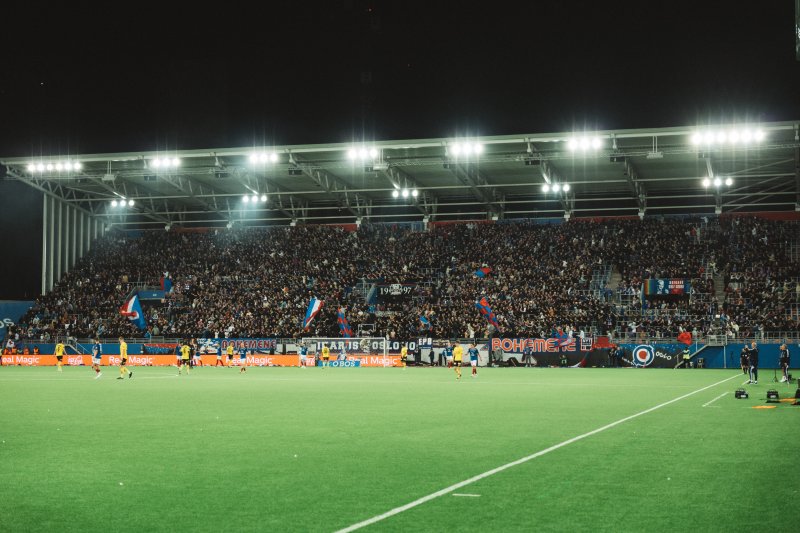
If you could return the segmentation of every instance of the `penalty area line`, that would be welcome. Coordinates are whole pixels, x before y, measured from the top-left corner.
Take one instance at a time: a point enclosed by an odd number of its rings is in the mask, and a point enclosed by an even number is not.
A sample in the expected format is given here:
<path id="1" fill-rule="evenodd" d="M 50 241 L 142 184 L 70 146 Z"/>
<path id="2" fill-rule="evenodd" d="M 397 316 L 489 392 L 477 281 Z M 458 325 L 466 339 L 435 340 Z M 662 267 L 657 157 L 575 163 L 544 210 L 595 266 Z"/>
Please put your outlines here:
<path id="1" fill-rule="evenodd" d="M 730 377 L 667 401 L 655 406 L 618 420 L 578 436 L 569 439 L 527 456 L 500 466 L 457 483 L 381 514 L 339 530 L 335 533 L 346 533 L 357 530 L 386 519 L 423 504 L 471 484 L 518 465 L 522 464 L 568 445 L 599 433 L 631 420 L 649 413 L 704 391 L 738 377 L 739 373 Z"/>
<path id="2" fill-rule="evenodd" d="M 716 397 L 705 404 L 702 405 L 702 407 L 706 407 L 718 400 L 727 394 L 729 393 L 725 392 Z"/>

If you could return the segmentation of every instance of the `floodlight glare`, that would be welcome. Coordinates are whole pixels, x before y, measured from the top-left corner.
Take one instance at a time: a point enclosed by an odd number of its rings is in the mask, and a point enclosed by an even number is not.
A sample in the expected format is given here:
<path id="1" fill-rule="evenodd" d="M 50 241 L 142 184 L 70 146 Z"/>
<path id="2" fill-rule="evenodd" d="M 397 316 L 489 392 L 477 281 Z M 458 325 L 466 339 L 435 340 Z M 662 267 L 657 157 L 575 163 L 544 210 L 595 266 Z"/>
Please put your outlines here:
<path id="1" fill-rule="evenodd" d="M 251 198 L 247 195 L 244 195 L 242 198 L 243 203 L 249 203 L 250 199 Z"/>
<path id="2" fill-rule="evenodd" d="M 568 147 L 571 151 L 575 151 L 579 147 L 579 143 L 577 139 L 575 138 L 571 138 L 568 142 Z"/>
<path id="3" fill-rule="evenodd" d="M 728 133 L 728 140 L 733 144 L 735 144 L 739 142 L 740 138 L 739 132 L 736 130 L 734 130 Z"/>
<path id="4" fill-rule="evenodd" d="M 259 156 L 259 162 L 264 163 L 266 163 L 268 159 L 268 155 L 265 153 L 261 153 Z"/>
<path id="5" fill-rule="evenodd" d="M 375 158 L 377 158 L 379 154 L 378 150 L 375 148 L 371 148 L 369 152 L 370 157 L 374 159 Z"/>
<path id="6" fill-rule="evenodd" d="M 403 197 L 403 198 L 407 198 L 409 195 L 409 190 L 404 188 L 401 193 Z"/>
<path id="7" fill-rule="evenodd" d="M 542 192 L 547 193 L 550 191 L 550 187 L 549 184 L 546 183 L 542 185 Z"/>
<path id="8" fill-rule="evenodd" d="M 704 178 L 702 182 L 703 187 L 707 188 L 709 187 L 711 182 L 710 182 L 709 178 Z"/>
<path id="9" fill-rule="evenodd" d="M 732 178 L 728 177 L 730 178 L 726 178 L 725 183 L 726 186 L 730 186 L 734 183 L 733 182 Z"/>
<path id="10" fill-rule="evenodd" d="M 696 132 L 692 135 L 691 139 L 691 143 L 694 145 L 700 145 L 703 139 L 702 135 L 698 132 Z"/>
<path id="11" fill-rule="evenodd" d="M 177 167 L 180 166 L 180 159 L 176 158 L 173 158 L 171 162 L 171 163 L 173 167 Z"/>
<path id="12" fill-rule="evenodd" d="M 462 148 L 460 144 L 460 143 L 455 142 L 457 143 L 453 143 L 451 147 L 451 151 L 453 156 L 457 156 L 461 154 Z"/>
<path id="13" fill-rule="evenodd" d="M 270 162 L 275 163 L 277 163 L 279 159 L 278 154 L 273 152 L 273 153 L 270 154 Z"/>
<path id="14" fill-rule="evenodd" d="M 33 173 L 36 169 L 36 165 L 32 164 L 29 164 L 27 167 L 27 169 L 29 173 Z"/>
<path id="15" fill-rule="evenodd" d="M 473 146 L 473 152 L 477 155 L 483 152 L 483 145 L 479 144 L 480 143 L 475 143 Z"/>
<path id="16" fill-rule="evenodd" d="M 258 156 L 256 153 L 252 153 L 249 157 L 249 162 L 252 164 L 256 164 L 258 161 Z"/>
<path id="17" fill-rule="evenodd" d="M 715 140 L 719 143 L 723 143 L 725 142 L 727 137 L 726 136 L 725 132 L 721 131 L 717 132 Z"/>
<path id="18" fill-rule="evenodd" d="M 411 194 L 413 197 L 417 197 L 418 195 L 418 191 L 417 189 L 413 189 L 411 192 Z"/>
<path id="19" fill-rule="evenodd" d="M 596 137 L 591 140 L 591 147 L 594 149 L 598 149 L 601 147 L 602 143 L 601 139 L 597 137 Z"/>
<path id="20" fill-rule="evenodd" d="M 399 191 L 396 189 L 392 191 L 392 196 L 393 198 L 397 198 L 399 195 Z"/>
<path id="21" fill-rule="evenodd" d="M 55 169 L 59 172 L 61 172 L 63 170 L 63 166 L 61 162 L 57 162 L 55 166 Z"/>
<path id="22" fill-rule="evenodd" d="M 79 171 L 82 167 L 82 163 L 81 163 L 77 161 L 73 163 L 73 169 L 77 171 L 78 169 Z"/>
<path id="23" fill-rule="evenodd" d="M 562 189 L 564 192 L 568 192 L 570 189 L 570 185 L 565 183 L 562 187 Z"/>
<path id="24" fill-rule="evenodd" d="M 757 130 L 754 135 L 754 138 L 756 142 L 760 142 L 765 139 L 765 134 L 763 130 Z"/>
<path id="25" fill-rule="evenodd" d="M 45 169 L 45 167 L 43 163 L 39 163 L 37 166 L 37 170 L 40 172 L 43 172 Z"/>
<path id="26" fill-rule="evenodd" d="M 134 207 L 135 201 L 133 199 L 129 199 L 131 200 L 128 200 L 128 206 L 132 207 L 133 205 Z"/>
<path id="27" fill-rule="evenodd" d="M 357 157 L 357 153 L 355 149 L 350 149 L 349 151 L 348 149 L 347 155 L 349 159 L 353 160 Z"/>
<path id="28" fill-rule="evenodd" d="M 751 141 L 752 139 L 752 134 L 751 130 L 747 129 L 745 129 L 741 134 L 741 138 L 743 142 L 747 143 Z"/>
<path id="29" fill-rule="evenodd" d="M 153 167 L 157 168 L 161 167 L 162 163 L 161 159 L 159 158 L 155 158 L 152 162 Z"/>
<path id="30" fill-rule="evenodd" d="M 254 193 L 252 196 L 252 202 L 254 203 L 258 202 L 259 198 L 259 196 L 258 195 Z"/>
<path id="31" fill-rule="evenodd" d="M 113 207 L 117 207 L 118 205 L 118 201 L 116 200 L 112 200 L 111 205 Z"/>
<path id="32" fill-rule="evenodd" d="M 267 196 L 266 194 L 262 194 L 260 198 L 260 201 L 263 203 L 267 201 Z"/>
<path id="33" fill-rule="evenodd" d="M 361 159 L 365 159 L 368 157 L 369 153 L 367 149 L 365 148 L 361 148 L 359 152 Z"/>
<path id="34" fill-rule="evenodd" d="M 559 184 L 553 184 L 552 186 L 552 190 L 555 192 L 559 192 L 561 188 Z"/>
<path id="35" fill-rule="evenodd" d="M 590 147 L 590 141 L 586 138 L 585 137 L 580 140 L 580 148 L 585 151 L 586 150 Z"/>
<path id="36" fill-rule="evenodd" d="M 52 164 L 48 163 L 46 166 L 47 171 L 52 171 L 54 167 L 53 166 Z"/>
<path id="37" fill-rule="evenodd" d="M 714 186 L 718 187 L 721 186 L 722 182 L 720 178 L 714 178 L 713 182 Z"/>

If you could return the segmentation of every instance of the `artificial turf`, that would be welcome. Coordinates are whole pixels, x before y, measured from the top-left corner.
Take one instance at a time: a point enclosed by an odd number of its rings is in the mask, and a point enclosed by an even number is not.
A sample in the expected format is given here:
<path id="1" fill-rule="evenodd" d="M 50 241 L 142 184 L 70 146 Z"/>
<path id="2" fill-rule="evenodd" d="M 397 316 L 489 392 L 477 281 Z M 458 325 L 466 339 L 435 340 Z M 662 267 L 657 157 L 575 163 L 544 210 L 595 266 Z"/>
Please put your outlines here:
<path id="1" fill-rule="evenodd" d="M 336 531 L 469 478 L 727 378 L 732 379 L 471 484 L 447 494 L 369 526 L 364 531 L 797 531 L 794 510 L 800 493 L 797 459 L 800 448 L 800 408 L 785 403 L 762 411 L 766 389 L 777 388 L 785 398 L 797 388 L 763 379 L 746 400 L 735 400 L 733 392 L 745 378 L 729 370 L 583 369 L 480 369 L 478 378 L 456 381 L 453 371 L 440 368 L 252 368 L 242 376 L 237 369 L 199 368 L 186 377 L 167 367 L 135 368 L 134 379 L 116 380 L 116 369 L 108 368 L 98 381 L 86 367 L 67 368 L 59 375 L 53 368 L 2 367 L 0 379 L 0 531 Z"/>

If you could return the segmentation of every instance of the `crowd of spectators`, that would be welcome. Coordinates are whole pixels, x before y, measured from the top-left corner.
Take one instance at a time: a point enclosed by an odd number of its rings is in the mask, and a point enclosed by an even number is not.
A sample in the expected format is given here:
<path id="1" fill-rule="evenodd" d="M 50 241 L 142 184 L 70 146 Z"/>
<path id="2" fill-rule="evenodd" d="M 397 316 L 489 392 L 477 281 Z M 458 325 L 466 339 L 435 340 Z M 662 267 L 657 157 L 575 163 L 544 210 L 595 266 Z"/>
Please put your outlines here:
<path id="1" fill-rule="evenodd" d="M 798 239 L 798 225 L 788 222 L 741 217 L 724 219 L 574 220 L 559 224 L 539 224 L 531 222 L 445 224 L 421 231 L 411 227 L 386 224 L 362 225 L 356 232 L 336 226 L 306 226 L 175 232 L 110 233 L 93 244 L 91 251 L 46 295 L 39 298 L 17 328 L 24 339 L 47 340 L 57 336 L 90 337 L 190 337 L 205 336 L 258 337 L 339 336 L 336 310 L 343 306 L 354 333 L 394 337 L 472 337 L 496 333 L 473 304 L 484 296 L 493 308 L 503 334 L 513 336 L 548 336 L 559 328 L 574 335 L 604 334 L 676 337 L 680 331 L 748 336 L 765 331 L 797 331 L 798 321 L 789 311 L 800 300 L 800 270 L 786 253 Z M 173 281 L 173 289 L 162 302 L 144 302 L 148 332 L 139 331 L 118 311 L 126 297 L 138 288 L 157 286 L 165 276 Z M 642 299 L 642 282 L 649 278 L 690 278 L 693 293 L 690 298 Z M 406 298 L 384 299 L 370 291 L 374 284 L 410 284 L 413 288 Z M 299 328 L 311 296 L 324 300 L 325 306 L 307 332 Z M 724 299 L 715 293 L 715 278 L 724 281 Z M 482 266 L 492 270 L 483 278 L 474 274 Z"/>

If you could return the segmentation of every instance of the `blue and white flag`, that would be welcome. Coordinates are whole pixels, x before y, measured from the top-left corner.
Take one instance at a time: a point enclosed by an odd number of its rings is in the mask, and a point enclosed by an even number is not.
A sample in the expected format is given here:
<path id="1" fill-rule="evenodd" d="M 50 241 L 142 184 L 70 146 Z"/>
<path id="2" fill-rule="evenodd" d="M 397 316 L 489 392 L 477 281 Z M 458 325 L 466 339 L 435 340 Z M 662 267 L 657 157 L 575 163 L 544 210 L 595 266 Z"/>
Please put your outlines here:
<path id="1" fill-rule="evenodd" d="M 134 294 L 120 309 L 120 314 L 129 318 L 129 320 L 141 330 L 146 330 L 146 323 L 138 295 Z"/>
<path id="2" fill-rule="evenodd" d="M 313 320 L 317 315 L 323 306 L 325 302 L 314 297 L 312 297 L 309 303 L 303 322 L 303 329 L 307 330 Z"/>

